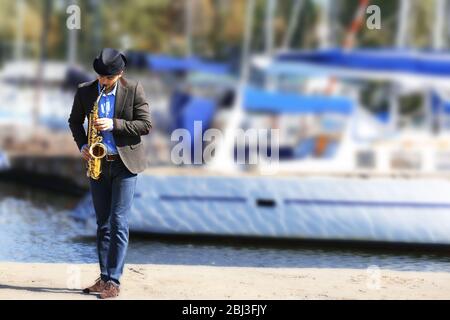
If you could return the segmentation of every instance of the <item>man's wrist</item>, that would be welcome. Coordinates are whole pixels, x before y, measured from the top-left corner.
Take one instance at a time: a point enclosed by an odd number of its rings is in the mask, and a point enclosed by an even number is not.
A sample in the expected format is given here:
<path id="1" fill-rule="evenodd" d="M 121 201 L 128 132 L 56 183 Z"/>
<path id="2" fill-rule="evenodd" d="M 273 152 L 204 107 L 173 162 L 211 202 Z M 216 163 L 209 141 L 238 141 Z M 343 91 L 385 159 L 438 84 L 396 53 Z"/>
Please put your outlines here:
<path id="1" fill-rule="evenodd" d="M 107 131 L 112 131 L 114 128 L 114 123 L 113 119 L 111 119 L 109 129 L 108 127 Z"/>
<path id="2" fill-rule="evenodd" d="M 112 119 L 113 123 L 113 130 L 120 131 L 121 125 L 120 121 L 124 119 L 114 118 Z"/>

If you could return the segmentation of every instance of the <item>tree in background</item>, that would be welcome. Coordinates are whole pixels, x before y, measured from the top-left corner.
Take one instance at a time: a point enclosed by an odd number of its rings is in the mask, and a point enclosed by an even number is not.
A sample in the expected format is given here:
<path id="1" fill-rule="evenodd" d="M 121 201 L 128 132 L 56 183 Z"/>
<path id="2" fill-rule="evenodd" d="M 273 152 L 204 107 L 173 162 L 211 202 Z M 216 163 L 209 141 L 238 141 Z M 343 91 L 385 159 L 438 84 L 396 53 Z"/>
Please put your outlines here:
<path id="1" fill-rule="evenodd" d="M 107 0 L 75 0 L 81 9 L 81 29 L 78 33 L 78 61 L 90 63 L 92 56 L 98 52 L 101 47 L 114 47 L 160 53 L 184 55 L 187 47 L 186 28 L 186 8 L 187 0 Z M 226 59 L 239 55 L 242 43 L 246 5 L 246 0 L 192 0 L 193 13 L 192 45 L 194 54 L 220 59 Z M 370 30 L 364 27 L 357 36 L 356 45 L 362 47 L 394 46 L 397 27 L 398 0 L 372 0 L 371 3 L 380 6 L 382 14 L 382 30 Z M 49 58 L 63 60 L 66 56 L 68 31 L 65 25 L 67 17 L 66 8 L 74 0 L 52 0 L 51 11 L 47 42 L 47 50 Z M 413 8 L 409 23 L 409 44 L 415 47 L 430 47 L 433 20 L 434 0 L 411 0 Z M 295 49 L 317 47 L 318 41 L 315 30 L 319 22 L 320 10 L 319 0 L 305 0 L 292 39 L 291 47 Z M 25 53 L 29 57 L 38 57 L 40 50 L 40 38 L 42 31 L 43 1 L 24 0 L 26 8 L 25 13 L 24 36 L 26 47 Z M 0 58 L 10 58 L 14 48 L 14 40 L 16 36 L 17 20 L 16 2 L 12 0 L 2 0 L 0 4 Z M 346 31 L 352 20 L 360 0 L 332 0 L 332 37 L 335 45 L 342 44 Z M 274 23 L 274 48 L 279 48 L 288 26 L 288 22 L 294 6 L 295 0 L 277 1 Z M 256 0 L 252 47 L 253 52 L 263 52 L 265 37 L 266 0 Z"/>
<path id="2" fill-rule="evenodd" d="M 0 60 L 11 59 L 13 56 L 15 41 L 17 34 L 17 29 L 18 7 L 16 1 L 9 0 L 5 1 L 0 1 Z M 39 55 L 39 43 L 42 27 L 42 21 L 40 13 L 41 6 L 39 1 L 24 1 L 24 21 L 26 22 L 23 26 L 24 51 L 26 55 L 35 56 Z"/>

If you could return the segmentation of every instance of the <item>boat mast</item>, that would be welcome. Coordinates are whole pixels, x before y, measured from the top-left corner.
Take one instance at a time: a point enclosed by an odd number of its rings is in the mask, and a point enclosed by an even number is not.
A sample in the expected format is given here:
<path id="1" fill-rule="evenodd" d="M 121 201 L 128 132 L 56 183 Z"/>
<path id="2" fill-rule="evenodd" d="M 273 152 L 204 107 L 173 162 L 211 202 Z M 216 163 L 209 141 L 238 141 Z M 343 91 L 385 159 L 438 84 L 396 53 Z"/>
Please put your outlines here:
<path id="1" fill-rule="evenodd" d="M 366 10 L 371 0 L 359 0 L 358 6 L 351 23 L 348 28 L 344 36 L 343 45 L 344 50 L 348 51 L 353 49 L 355 45 L 355 40 L 358 33 L 361 29 L 363 25 L 363 22 Z M 337 84 L 337 80 L 335 76 L 331 76 L 328 82 L 327 86 L 325 90 L 325 94 L 330 95 L 334 93 Z M 336 8 L 333 9 L 336 11 Z"/>
<path id="2" fill-rule="evenodd" d="M 236 167 L 233 153 L 235 142 L 235 133 L 241 123 L 244 114 L 242 109 L 244 92 L 249 76 L 249 71 L 250 63 L 249 58 L 251 47 L 253 23 L 253 19 L 255 8 L 255 0 L 247 0 L 244 35 L 243 38 L 241 55 L 240 76 L 236 97 L 224 131 L 223 142 L 218 148 L 213 160 L 207 166 L 208 169 L 224 171 L 235 171 Z"/>
<path id="3" fill-rule="evenodd" d="M 330 47 L 330 0 L 323 0 L 319 2 L 321 7 L 319 25 L 318 24 L 317 34 L 319 42 L 319 49 L 326 49 Z"/>
<path id="4" fill-rule="evenodd" d="M 275 0 L 266 0 L 265 26 L 265 54 L 267 59 L 272 59 L 274 52 L 274 26 L 273 22 L 276 11 L 276 4 Z M 272 77 L 268 77 L 270 78 L 266 79 L 265 88 L 268 90 L 273 90 L 276 88 L 277 84 L 276 78 Z"/>
<path id="5" fill-rule="evenodd" d="M 24 44 L 24 35 L 23 26 L 25 9 L 25 5 L 24 0 L 17 0 L 16 5 L 17 14 L 16 29 L 16 37 L 15 46 L 14 57 L 16 61 L 20 61 L 23 60 Z"/>
<path id="6" fill-rule="evenodd" d="M 435 0 L 435 16 L 433 32 L 433 47 L 435 50 L 439 50 L 444 48 L 444 33 L 445 25 L 446 1 L 444 0 Z"/>
<path id="7" fill-rule="evenodd" d="M 69 66 L 73 66 L 76 64 L 77 56 L 76 58 L 77 50 L 77 37 L 78 33 L 76 28 L 72 29 L 69 29 L 68 32 L 67 53 L 67 61 Z M 70 3 L 72 5 L 77 5 L 77 0 L 71 0 Z"/>
<path id="8" fill-rule="evenodd" d="M 350 50 L 354 48 L 355 44 L 355 40 L 358 33 L 361 29 L 364 23 L 364 19 L 367 8 L 371 0 L 360 0 L 358 6 L 357 10 L 349 27 L 345 35 L 344 39 L 343 46 L 345 50 Z"/>
<path id="9" fill-rule="evenodd" d="M 186 48 L 186 54 L 189 58 L 193 54 L 192 37 L 193 15 L 193 10 L 194 0 L 186 0 L 185 5 L 185 26 Z"/>
<path id="10" fill-rule="evenodd" d="M 38 60 L 37 71 L 37 81 L 35 95 L 34 104 L 32 110 L 32 121 L 34 126 L 37 126 L 39 122 L 40 112 L 40 106 L 41 94 L 43 83 L 44 65 L 47 59 L 47 47 L 48 33 L 50 26 L 50 17 L 52 8 L 52 4 L 50 0 L 45 0 L 42 7 L 42 17 L 43 25 L 40 42 L 40 57 Z"/>
<path id="11" fill-rule="evenodd" d="M 91 48 L 92 52 L 92 56 L 96 56 L 101 49 L 102 47 L 102 37 L 103 31 L 101 11 L 101 1 L 97 0 L 90 0 L 89 2 L 90 10 L 92 10 L 93 14 L 92 31 L 91 40 L 93 41 L 93 45 Z"/>
<path id="12" fill-rule="evenodd" d="M 396 47 L 399 48 L 403 48 L 407 46 L 408 44 L 408 17 L 411 11 L 411 0 L 400 0 L 400 5 L 398 13 L 398 26 L 396 40 Z"/>
<path id="13" fill-rule="evenodd" d="M 292 40 L 297 24 L 301 10 L 304 4 L 304 0 L 293 0 L 294 2 L 294 6 L 292 10 L 292 15 L 291 15 L 287 31 L 283 40 L 283 44 L 282 47 L 284 50 L 288 50 L 290 48 Z"/>
<path id="14" fill-rule="evenodd" d="M 445 19 L 446 13 L 448 9 L 445 0 L 435 0 L 435 15 L 433 32 L 432 37 L 433 41 L 432 46 L 434 50 L 438 51 L 443 49 L 446 47 L 445 38 Z M 435 114 L 433 114 L 433 93 L 431 89 L 428 93 L 427 101 L 425 107 L 425 120 L 431 133 L 435 128 L 437 133 L 440 131 L 444 124 L 446 116 L 445 111 L 442 105 L 438 108 L 438 112 Z"/>
<path id="15" fill-rule="evenodd" d="M 401 49 L 405 48 L 409 44 L 408 37 L 408 18 L 411 13 L 411 0 L 401 0 L 398 13 L 398 25 L 396 39 L 396 48 Z M 399 92 L 398 83 L 393 83 L 389 97 L 389 121 L 388 128 L 391 133 L 395 133 L 398 129 L 399 109 L 400 109 L 399 102 Z"/>
<path id="16" fill-rule="evenodd" d="M 268 57 L 272 56 L 274 48 L 274 32 L 273 23 L 276 10 L 276 4 L 275 0 L 266 0 L 265 26 L 265 52 Z"/>

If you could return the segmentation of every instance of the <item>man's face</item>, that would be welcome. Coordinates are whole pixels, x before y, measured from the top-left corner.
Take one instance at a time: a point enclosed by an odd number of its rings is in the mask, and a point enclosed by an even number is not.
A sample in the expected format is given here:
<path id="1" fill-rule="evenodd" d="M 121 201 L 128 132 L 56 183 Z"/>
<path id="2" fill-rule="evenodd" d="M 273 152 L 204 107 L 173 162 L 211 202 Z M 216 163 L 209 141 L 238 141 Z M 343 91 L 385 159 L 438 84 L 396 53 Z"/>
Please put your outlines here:
<path id="1" fill-rule="evenodd" d="M 120 77 L 122 76 L 122 71 L 121 73 L 117 75 L 105 76 L 101 75 L 97 75 L 97 79 L 98 79 L 101 86 L 105 86 L 106 88 L 106 90 L 112 89 L 112 88 Z"/>

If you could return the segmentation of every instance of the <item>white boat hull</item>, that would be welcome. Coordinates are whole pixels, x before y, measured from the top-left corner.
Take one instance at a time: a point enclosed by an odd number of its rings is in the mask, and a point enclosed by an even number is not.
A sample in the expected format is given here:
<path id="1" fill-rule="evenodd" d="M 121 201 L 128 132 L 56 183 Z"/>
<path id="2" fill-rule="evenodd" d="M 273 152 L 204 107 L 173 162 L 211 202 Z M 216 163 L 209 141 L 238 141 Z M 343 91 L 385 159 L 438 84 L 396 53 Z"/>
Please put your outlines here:
<path id="1" fill-rule="evenodd" d="M 259 237 L 315 240 L 408 243 L 433 245 L 441 244 L 450 245 L 450 181 L 435 179 L 417 179 L 407 180 L 387 179 L 319 178 L 297 177 L 290 178 L 260 177 L 164 176 L 143 174 L 139 176 L 134 203 L 129 219 L 130 231 L 160 234 Z M 74 215 L 78 217 L 93 217 L 92 203 L 88 198 L 75 210 Z"/>

